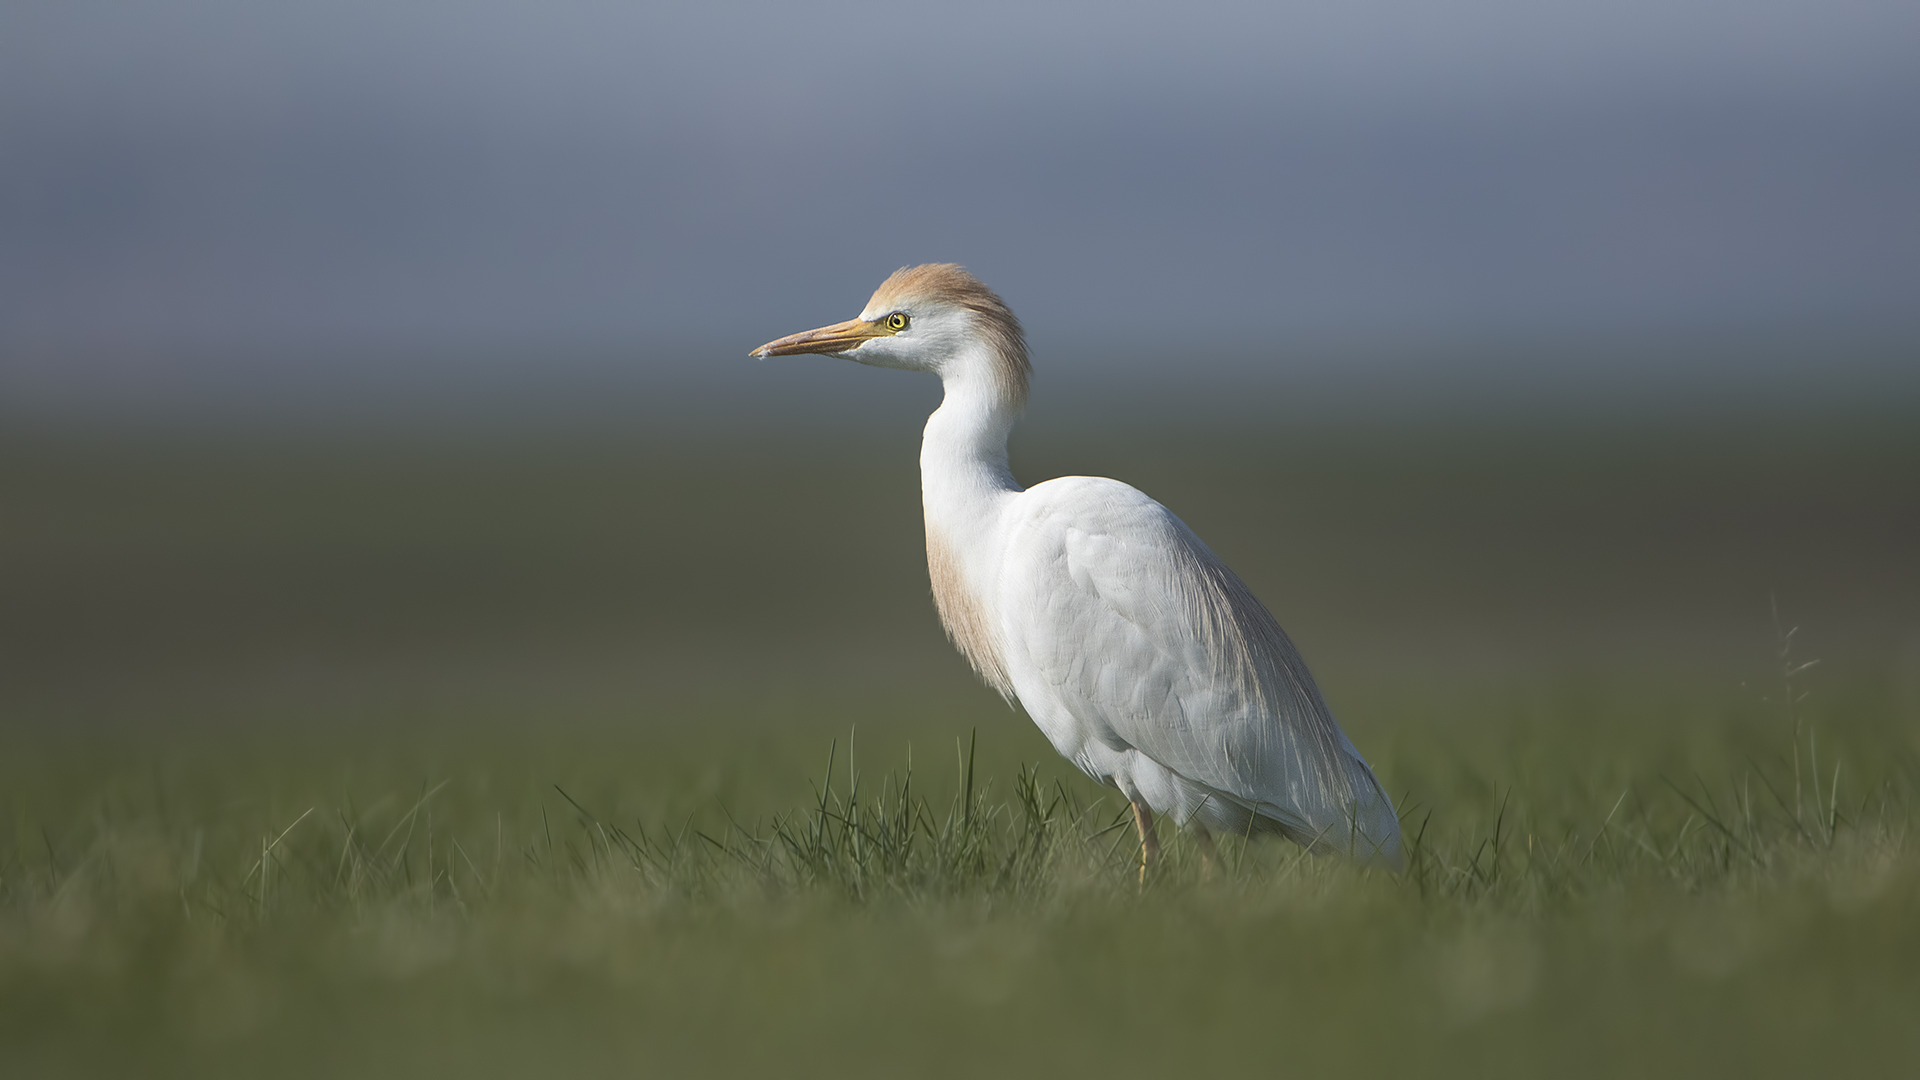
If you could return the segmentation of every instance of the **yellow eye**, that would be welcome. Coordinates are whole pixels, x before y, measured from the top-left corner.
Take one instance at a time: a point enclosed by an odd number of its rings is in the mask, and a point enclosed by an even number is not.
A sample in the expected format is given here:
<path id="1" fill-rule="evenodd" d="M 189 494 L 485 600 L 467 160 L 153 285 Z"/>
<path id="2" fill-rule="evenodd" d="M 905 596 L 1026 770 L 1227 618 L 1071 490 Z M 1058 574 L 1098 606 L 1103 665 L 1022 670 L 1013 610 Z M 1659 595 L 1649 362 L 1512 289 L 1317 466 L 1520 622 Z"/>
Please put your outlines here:
<path id="1" fill-rule="evenodd" d="M 895 332 L 903 331 L 909 326 L 910 320 L 906 313 L 896 312 L 886 316 L 885 324 L 888 329 Z"/>

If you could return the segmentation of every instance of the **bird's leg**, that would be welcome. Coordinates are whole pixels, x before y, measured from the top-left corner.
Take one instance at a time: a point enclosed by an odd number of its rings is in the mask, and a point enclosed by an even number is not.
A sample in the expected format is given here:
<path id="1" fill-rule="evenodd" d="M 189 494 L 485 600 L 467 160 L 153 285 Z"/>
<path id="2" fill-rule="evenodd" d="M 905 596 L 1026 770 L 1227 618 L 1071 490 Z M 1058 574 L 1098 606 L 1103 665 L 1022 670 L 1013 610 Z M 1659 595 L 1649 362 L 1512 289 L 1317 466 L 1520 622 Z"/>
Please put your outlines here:
<path id="1" fill-rule="evenodd" d="M 1214 881 L 1218 875 L 1220 860 L 1217 848 L 1208 829 L 1196 819 L 1188 823 L 1194 834 L 1200 848 L 1201 864 L 1201 877 L 1203 881 Z"/>
<path id="2" fill-rule="evenodd" d="M 1131 800 L 1135 823 L 1141 839 L 1141 856 L 1140 883 L 1144 886 L 1149 868 L 1159 861 L 1160 847 L 1154 828 L 1151 810 L 1143 800 L 1136 797 Z"/>

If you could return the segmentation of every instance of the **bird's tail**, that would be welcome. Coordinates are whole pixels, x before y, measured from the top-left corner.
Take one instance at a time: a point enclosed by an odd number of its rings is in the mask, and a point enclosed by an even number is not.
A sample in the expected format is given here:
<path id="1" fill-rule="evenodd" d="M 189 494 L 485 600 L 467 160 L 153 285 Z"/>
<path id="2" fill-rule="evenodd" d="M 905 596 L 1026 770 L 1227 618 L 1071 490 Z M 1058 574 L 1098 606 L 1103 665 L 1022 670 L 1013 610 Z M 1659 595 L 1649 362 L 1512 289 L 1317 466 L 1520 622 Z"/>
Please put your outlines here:
<path id="1" fill-rule="evenodd" d="M 1355 796 L 1346 814 L 1349 835 L 1342 849 L 1364 863 L 1383 866 L 1396 872 L 1404 868 L 1398 815 L 1391 799 L 1381 786 L 1368 765 L 1356 755 L 1350 761 L 1348 770 Z"/>
<path id="2" fill-rule="evenodd" d="M 1337 854 L 1351 857 L 1364 864 L 1381 866 L 1396 872 L 1404 868 L 1398 815 L 1390 799 L 1365 761 L 1355 753 L 1346 758 L 1346 786 L 1350 794 L 1343 802 L 1330 801 L 1312 809 L 1312 817 L 1306 820 L 1263 804 L 1259 813 L 1277 825 L 1280 832 L 1315 854 Z"/>

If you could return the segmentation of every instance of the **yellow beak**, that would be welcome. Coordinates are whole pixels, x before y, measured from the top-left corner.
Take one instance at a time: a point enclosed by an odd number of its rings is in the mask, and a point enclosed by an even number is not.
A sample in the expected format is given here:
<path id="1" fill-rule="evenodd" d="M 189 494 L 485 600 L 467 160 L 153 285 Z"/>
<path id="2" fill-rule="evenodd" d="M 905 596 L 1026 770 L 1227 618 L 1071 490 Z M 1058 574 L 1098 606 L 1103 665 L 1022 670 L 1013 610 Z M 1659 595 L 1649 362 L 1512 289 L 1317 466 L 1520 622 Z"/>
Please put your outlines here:
<path id="1" fill-rule="evenodd" d="M 894 334 L 881 320 L 869 321 L 854 319 L 781 338 L 761 346 L 749 355 L 760 358 L 801 354 L 838 354 L 850 351 L 869 339 Z"/>

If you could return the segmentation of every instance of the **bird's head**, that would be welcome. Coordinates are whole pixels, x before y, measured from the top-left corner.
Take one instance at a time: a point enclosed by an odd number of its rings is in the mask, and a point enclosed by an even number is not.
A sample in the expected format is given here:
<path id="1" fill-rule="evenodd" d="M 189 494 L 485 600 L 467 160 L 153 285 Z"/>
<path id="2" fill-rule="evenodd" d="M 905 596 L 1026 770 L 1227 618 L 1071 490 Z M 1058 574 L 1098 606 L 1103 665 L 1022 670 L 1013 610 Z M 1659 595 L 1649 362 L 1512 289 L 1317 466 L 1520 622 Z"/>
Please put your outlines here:
<path id="1" fill-rule="evenodd" d="M 956 264 L 929 264 L 898 269 L 881 284 L 857 318 L 770 341 L 749 354 L 757 358 L 814 353 L 838 356 L 873 366 L 932 372 L 945 377 L 984 375 L 1017 403 L 1025 400 L 1030 369 L 1022 327 L 1002 300 L 972 275 Z"/>

